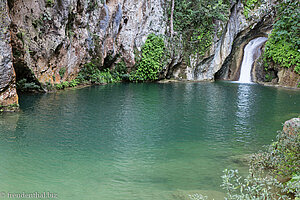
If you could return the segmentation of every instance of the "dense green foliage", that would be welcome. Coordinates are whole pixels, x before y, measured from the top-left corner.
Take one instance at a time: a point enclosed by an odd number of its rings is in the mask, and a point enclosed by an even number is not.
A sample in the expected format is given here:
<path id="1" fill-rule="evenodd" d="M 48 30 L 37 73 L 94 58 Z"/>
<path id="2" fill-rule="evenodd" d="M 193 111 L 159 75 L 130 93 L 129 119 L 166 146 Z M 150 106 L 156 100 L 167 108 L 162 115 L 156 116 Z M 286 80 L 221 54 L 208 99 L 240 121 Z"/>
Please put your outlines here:
<path id="1" fill-rule="evenodd" d="M 190 0 L 175 0 L 174 21 L 174 30 L 180 34 L 183 38 L 183 44 L 185 48 L 184 50 L 187 55 L 197 53 L 203 55 L 208 49 L 212 43 L 214 33 L 215 23 L 216 20 L 220 20 L 225 21 L 229 14 L 229 1 L 223 0 L 213 0 L 209 1 L 205 0 L 196 0 L 198 1 Z"/>
<path id="2" fill-rule="evenodd" d="M 75 87 L 79 85 L 80 83 L 81 82 L 77 79 L 73 79 L 75 80 L 69 81 L 71 82 L 65 81 L 59 84 L 55 84 L 55 88 L 58 90 L 64 89 L 70 87 Z"/>
<path id="3" fill-rule="evenodd" d="M 261 3 L 260 0 L 245 0 L 243 1 L 244 7 L 244 14 L 247 19 L 249 16 L 249 12 L 252 10 Z"/>
<path id="4" fill-rule="evenodd" d="M 278 17 L 271 35 L 269 36 L 269 40 L 267 41 L 264 55 L 264 59 L 267 67 L 272 62 L 286 68 L 295 67 L 294 70 L 296 73 L 300 74 L 300 26 L 300 2 L 292 0 L 287 0 L 282 2 L 276 7 L 277 15 Z"/>
<path id="5" fill-rule="evenodd" d="M 63 78 L 66 71 L 66 68 L 64 67 L 59 70 L 59 74 L 61 79 Z"/>
<path id="6" fill-rule="evenodd" d="M 164 56 L 165 44 L 163 38 L 154 34 L 150 34 L 142 47 L 142 51 L 141 55 L 140 60 L 137 61 L 137 67 L 136 71 L 131 74 L 130 79 L 132 81 L 152 81 L 157 80 L 160 72 L 161 71 L 164 64 Z"/>
<path id="7" fill-rule="evenodd" d="M 113 70 L 113 74 L 112 74 L 115 79 L 119 81 L 127 81 L 129 80 L 129 76 L 127 66 L 125 62 L 123 61 L 125 60 L 122 60 L 115 65 L 115 69 Z"/>
<path id="8" fill-rule="evenodd" d="M 121 61 L 121 63 L 116 65 L 116 70 L 112 71 L 108 69 L 100 70 L 97 66 L 97 65 L 92 62 L 89 63 L 84 66 L 81 70 L 75 80 L 69 81 L 65 81 L 58 84 L 55 84 L 55 88 L 58 90 L 64 89 L 70 87 L 75 87 L 79 85 L 86 84 L 100 84 L 113 83 L 122 81 L 123 77 L 126 76 L 127 70 L 125 63 Z M 62 71 L 61 75 L 65 73 L 63 72 Z"/>
<path id="9" fill-rule="evenodd" d="M 4 112 L 9 111 L 15 111 L 19 108 L 19 104 L 12 104 L 5 106 L 0 104 L 0 113 L 6 111 Z"/>
<path id="10" fill-rule="evenodd" d="M 119 78 L 113 76 L 112 72 L 108 69 L 105 69 L 101 71 L 96 65 L 92 63 L 88 63 L 82 68 L 77 78 L 77 81 L 78 79 L 80 83 L 88 82 L 93 83 L 111 83 L 115 82 L 120 81 Z"/>
<path id="11" fill-rule="evenodd" d="M 25 92 L 40 91 L 42 90 L 41 86 L 34 82 L 27 82 L 29 81 L 25 78 L 20 80 L 16 83 L 16 88 L 18 91 Z"/>
<path id="12" fill-rule="evenodd" d="M 297 175 L 300 171 L 300 135 L 299 129 L 295 136 L 283 133 L 281 133 L 277 136 L 279 141 L 273 143 L 272 145 L 268 146 L 267 151 L 260 153 L 254 155 L 251 161 L 251 168 L 257 171 L 262 169 L 264 170 L 266 169 L 275 177 L 279 176 L 290 177 Z"/>

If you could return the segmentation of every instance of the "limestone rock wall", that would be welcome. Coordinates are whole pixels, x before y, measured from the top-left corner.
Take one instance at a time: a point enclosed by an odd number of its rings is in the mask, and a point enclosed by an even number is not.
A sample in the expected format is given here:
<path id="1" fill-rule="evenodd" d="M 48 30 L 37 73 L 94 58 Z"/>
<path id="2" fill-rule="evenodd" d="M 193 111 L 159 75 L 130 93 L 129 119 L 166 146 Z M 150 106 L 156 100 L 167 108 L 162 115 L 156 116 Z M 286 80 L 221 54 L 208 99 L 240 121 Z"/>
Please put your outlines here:
<path id="1" fill-rule="evenodd" d="M 187 69 L 187 74 L 188 80 L 205 81 L 215 80 L 215 74 L 220 70 L 224 71 L 221 73 L 228 75 L 228 69 L 222 69 L 222 66 L 227 63 L 226 59 L 237 51 L 237 47 L 244 46 L 240 40 L 245 41 L 251 39 L 250 35 L 254 38 L 262 34 L 260 29 L 255 29 L 258 30 L 257 36 L 255 36 L 255 32 L 251 30 L 265 20 L 265 16 L 269 14 L 272 8 L 272 0 L 265 0 L 263 4 L 258 8 L 251 13 L 248 18 L 245 17 L 243 11 L 244 11 L 244 7 L 241 1 L 242 0 L 238 0 L 235 4 L 234 2 L 231 9 L 231 14 L 224 30 L 222 36 L 219 40 L 215 40 L 215 45 L 216 47 L 211 56 L 199 62 L 194 66 L 189 66 Z M 244 38 L 242 37 L 247 36 Z"/>
<path id="2" fill-rule="evenodd" d="M 18 97 L 16 92 L 15 77 L 15 72 L 13 67 L 12 58 L 12 49 L 10 43 L 10 30 L 9 32 L 10 18 L 8 12 L 8 8 L 7 1 L 5 0 L 0 0 L 0 110 L 5 109 L 2 107 L 5 107 L 18 104 Z"/>
<path id="3" fill-rule="evenodd" d="M 299 86 L 300 82 L 300 75 L 294 72 L 294 68 L 281 68 L 278 72 L 278 85 L 282 86 L 287 87 L 297 88 Z"/>
<path id="4" fill-rule="evenodd" d="M 81 66 L 93 59 L 97 59 L 101 66 L 108 59 L 114 60 L 123 58 L 129 67 L 135 65 L 134 56 L 134 49 L 140 49 L 148 34 L 153 33 L 164 34 L 166 29 L 166 25 L 164 13 L 164 0 L 155 0 L 151 1 L 141 0 L 130 1 L 126 0 L 111 0 L 107 1 L 99 0 L 54 0 L 50 1 L 40 0 L 14 0 L 10 5 L 10 14 L 12 21 L 12 25 L 13 49 L 15 57 L 14 63 L 17 73 L 24 74 L 24 68 L 28 69 L 40 83 L 44 84 L 49 83 L 51 84 L 74 79 L 79 71 Z M 66 71 L 62 77 L 59 72 L 62 68 Z"/>

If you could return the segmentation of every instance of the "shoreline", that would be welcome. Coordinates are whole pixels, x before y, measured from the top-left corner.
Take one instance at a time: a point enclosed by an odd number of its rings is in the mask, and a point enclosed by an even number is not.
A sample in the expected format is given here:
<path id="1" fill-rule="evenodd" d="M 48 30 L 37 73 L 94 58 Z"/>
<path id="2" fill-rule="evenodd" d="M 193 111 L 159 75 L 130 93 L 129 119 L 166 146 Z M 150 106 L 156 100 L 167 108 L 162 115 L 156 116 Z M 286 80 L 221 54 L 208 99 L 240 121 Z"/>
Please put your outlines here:
<path id="1" fill-rule="evenodd" d="M 163 84 L 176 83 L 214 83 L 219 81 L 222 82 L 233 83 L 233 81 L 223 80 L 213 80 L 197 81 L 182 79 L 183 80 L 173 79 L 164 79 L 152 82 L 153 83 Z M 39 93 L 55 93 L 69 90 L 73 90 L 80 89 L 93 86 L 101 86 L 110 84 L 112 83 L 99 83 L 95 84 L 91 83 L 85 83 L 85 84 L 74 86 L 76 87 L 69 87 L 61 89 L 56 89 L 43 92 L 21 92 L 18 94 Z M 300 91 L 300 88 L 296 87 L 292 87 L 275 84 L 270 83 L 266 82 L 253 82 L 253 84 L 255 84 L 267 87 L 271 87 L 280 89 L 284 89 L 296 91 Z M 18 112 L 20 111 L 18 103 L 17 105 L 13 104 L 14 105 L 0 105 L 0 113 L 10 112 Z M 120 81 L 122 82 L 117 82 L 120 83 L 126 83 L 128 82 Z"/>

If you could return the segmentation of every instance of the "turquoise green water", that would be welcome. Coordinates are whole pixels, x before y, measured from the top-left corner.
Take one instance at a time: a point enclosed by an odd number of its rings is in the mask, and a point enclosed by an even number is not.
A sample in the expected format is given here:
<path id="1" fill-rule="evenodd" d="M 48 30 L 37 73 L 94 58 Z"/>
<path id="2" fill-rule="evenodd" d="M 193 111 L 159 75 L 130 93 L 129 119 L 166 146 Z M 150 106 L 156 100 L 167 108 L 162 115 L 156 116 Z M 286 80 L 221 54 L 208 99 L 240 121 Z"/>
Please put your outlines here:
<path id="1" fill-rule="evenodd" d="M 76 90 L 70 90 L 52 94 L 22 95 L 20 99 L 21 112 L 17 114 L 0 114 L 0 192 L 20 193 L 45 192 L 57 193 L 59 199 L 148 200 L 171 199 L 180 199 L 183 195 L 199 192 L 218 194 L 223 191 L 220 188 L 222 171 L 226 168 L 239 168 L 231 157 L 255 152 L 275 139 L 276 131 L 281 129 L 281 123 L 290 118 L 298 116 L 300 112 L 300 91 L 264 87 L 257 85 L 245 85 L 233 83 L 219 82 L 211 83 L 134 84 L 121 84 L 90 87 Z"/>

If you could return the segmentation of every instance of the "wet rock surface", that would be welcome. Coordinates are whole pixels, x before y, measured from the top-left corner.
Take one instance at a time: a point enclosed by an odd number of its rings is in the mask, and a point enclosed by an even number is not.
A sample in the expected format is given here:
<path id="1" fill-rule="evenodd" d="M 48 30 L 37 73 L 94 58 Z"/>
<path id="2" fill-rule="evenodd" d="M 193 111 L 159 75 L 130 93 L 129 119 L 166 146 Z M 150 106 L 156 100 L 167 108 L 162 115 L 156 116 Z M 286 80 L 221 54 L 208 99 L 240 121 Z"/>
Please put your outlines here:
<path id="1" fill-rule="evenodd" d="M 15 77 L 15 72 L 13 67 L 12 58 L 12 52 L 10 42 L 10 30 L 9 32 L 10 18 L 8 12 L 8 8 L 7 1 L 3 0 L 0 0 L 0 110 L 5 110 L 7 109 L 13 111 L 16 106 L 17 108 L 18 101 L 18 97 L 16 92 Z"/>

